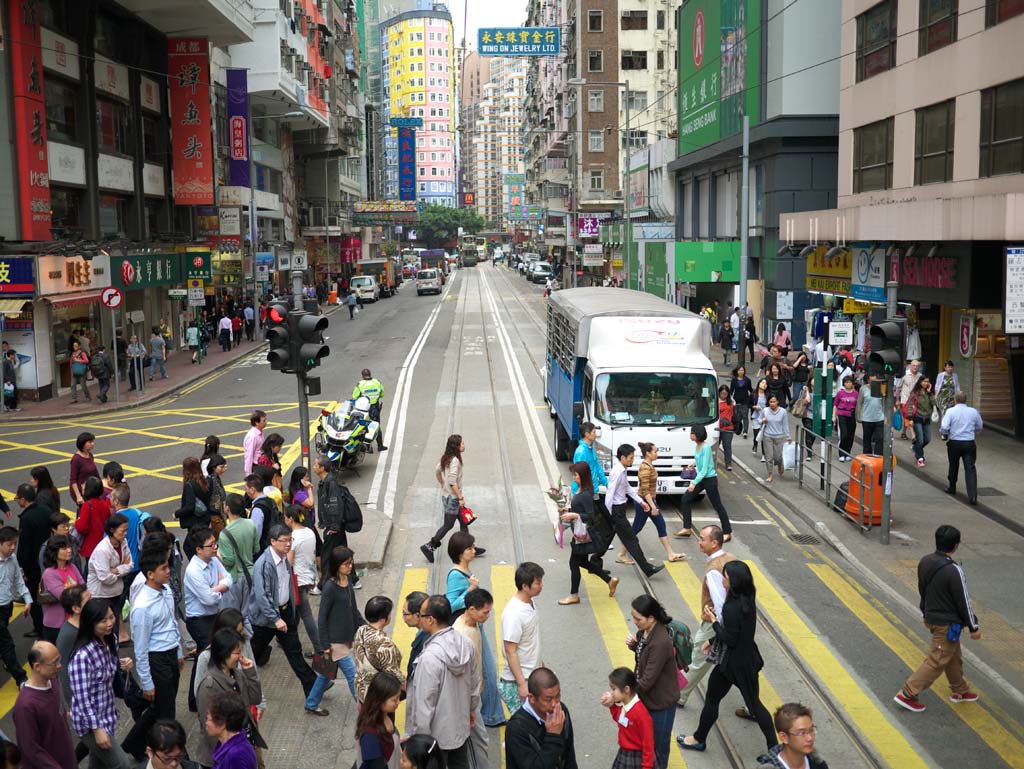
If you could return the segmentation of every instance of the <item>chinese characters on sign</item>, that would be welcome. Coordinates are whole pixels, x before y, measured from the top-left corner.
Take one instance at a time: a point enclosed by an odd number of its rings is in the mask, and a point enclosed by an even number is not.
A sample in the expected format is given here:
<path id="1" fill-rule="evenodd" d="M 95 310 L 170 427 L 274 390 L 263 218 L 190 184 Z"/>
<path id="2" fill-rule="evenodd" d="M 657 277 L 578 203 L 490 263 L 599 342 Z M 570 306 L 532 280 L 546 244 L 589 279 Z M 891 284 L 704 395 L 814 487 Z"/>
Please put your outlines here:
<path id="1" fill-rule="evenodd" d="M 34 284 L 33 257 L 0 257 L 0 295 L 21 294 L 31 295 L 34 290 Z"/>
<path id="2" fill-rule="evenodd" d="M 830 259 L 826 258 L 827 247 L 819 246 L 807 257 L 806 268 L 806 287 L 808 291 L 836 294 L 850 296 L 852 268 L 852 253 L 849 249 L 845 249 L 838 255 Z"/>
<path id="3" fill-rule="evenodd" d="M 505 177 L 505 182 L 508 188 L 508 207 L 509 211 L 508 215 L 510 219 L 519 218 L 522 209 L 525 178 L 524 174 L 507 174 Z"/>
<path id="4" fill-rule="evenodd" d="M 415 202 L 411 201 L 375 200 L 353 202 L 353 212 L 358 214 L 361 213 L 408 213 L 415 214 L 417 209 Z"/>
<path id="5" fill-rule="evenodd" d="M 173 185 L 176 205 L 210 205 L 214 203 L 213 173 L 214 161 L 210 122 L 210 72 L 207 40 L 203 38 L 168 38 L 168 50 L 173 162 Z"/>
<path id="6" fill-rule="evenodd" d="M 13 121 L 18 164 L 18 179 L 21 200 L 20 219 L 22 240 L 51 240 L 51 217 L 48 161 L 46 145 L 45 110 L 41 56 L 41 32 L 37 0 L 19 0 L 9 3 L 9 38 L 11 53 L 11 81 L 13 96 Z"/>
<path id="7" fill-rule="evenodd" d="M 416 153 L 415 128 L 399 128 L 398 133 L 399 155 L 398 173 L 399 177 L 399 201 L 416 201 Z"/>
<path id="8" fill-rule="evenodd" d="M 250 184 L 250 173 L 248 143 L 248 110 L 247 71 L 238 69 L 229 69 L 226 74 L 227 80 L 227 102 L 228 130 L 230 143 L 229 166 L 230 185 L 249 188 Z"/>
<path id="9" fill-rule="evenodd" d="M 1005 282 L 1006 289 L 1005 306 L 1005 333 L 1010 334 L 1024 334 L 1024 247 L 1012 247 L 1007 249 L 1006 275 Z"/>
<path id="10" fill-rule="evenodd" d="M 561 52 L 561 29 L 557 27 L 520 27 L 516 28 L 482 28 L 478 30 L 478 44 L 477 49 L 482 56 L 558 56 Z"/>
<path id="11" fill-rule="evenodd" d="M 588 216 L 579 216 L 579 238 L 597 238 L 599 235 L 600 225 L 600 221 L 598 217 Z"/>

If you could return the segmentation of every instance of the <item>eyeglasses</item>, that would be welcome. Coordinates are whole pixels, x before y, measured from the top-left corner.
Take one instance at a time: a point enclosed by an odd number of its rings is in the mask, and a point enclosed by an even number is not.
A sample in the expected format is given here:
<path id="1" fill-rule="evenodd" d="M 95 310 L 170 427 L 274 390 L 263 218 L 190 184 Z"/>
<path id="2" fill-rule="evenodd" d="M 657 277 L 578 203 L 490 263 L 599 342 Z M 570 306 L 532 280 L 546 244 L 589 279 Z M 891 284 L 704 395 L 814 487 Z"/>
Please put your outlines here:
<path id="1" fill-rule="evenodd" d="M 203 545 L 203 549 L 218 549 L 219 547 L 218 543 L 217 542 L 214 542 Z"/>
<path id="2" fill-rule="evenodd" d="M 282 543 L 291 544 L 292 542 L 292 538 L 290 537 L 283 537 L 275 540 L 274 541 Z"/>
<path id="3" fill-rule="evenodd" d="M 421 615 L 418 613 L 403 611 L 402 614 L 405 617 L 415 617 L 419 618 Z"/>
<path id="4" fill-rule="evenodd" d="M 174 766 L 180 765 L 182 761 L 185 757 L 184 753 L 179 753 L 171 756 L 157 752 L 153 753 L 159 761 L 165 765 Z"/>
<path id="5" fill-rule="evenodd" d="M 816 727 L 812 726 L 810 729 L 800 730 L 793 732 L 787 732 L 790 736 L 797 737 L 803 739 L 816 735 L 817 731 Z"/>

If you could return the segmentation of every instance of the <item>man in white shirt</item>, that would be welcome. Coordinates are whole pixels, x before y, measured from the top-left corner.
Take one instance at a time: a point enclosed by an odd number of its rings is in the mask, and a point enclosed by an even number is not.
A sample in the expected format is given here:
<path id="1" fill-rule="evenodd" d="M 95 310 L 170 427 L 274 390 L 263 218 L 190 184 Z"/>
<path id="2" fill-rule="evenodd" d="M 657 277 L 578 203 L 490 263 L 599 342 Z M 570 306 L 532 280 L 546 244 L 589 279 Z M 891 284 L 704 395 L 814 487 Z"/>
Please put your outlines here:
<path id="1" fill-rule="evenodd" d="M 232 336 L 232 322 L 230 317 L 225 313 L 221 318 L 218 325 L 219 333 L 219 340 L 222 347 L 222 351 L 226 352 L 231 350 Z"/>
<path id="2" fill-rule="evenodd" d="M 983 422 L 979 412 L 966 404 L 967 396 L 963 391 L 958 391 L 954 397 L 954 406 L 944 413 L 940 425 L 940 434 L 947 439 L 948 475 L 948 484 L 944 491 L 951 495 L 956 493 L 960 460 L 963 460 L 968 502 L 972 505 L 977 505 L 977 474 L 976 467 L 977 447 L 975 439 L 976 433 L 983 429 Z"/>
<path id="3" fill-rule="evenodd" d="M 203 527 L 190 532 L 195 553 L 185 570 L 183 582 L 185 603 L 185 625 L 196 646 L 197 654 L 206 649 L 209 644 L 211 630 L 217 615 L 221 608 L 222 598 L 232 586 L 233 580 L 217 556 L 218 549 L 217 538 L 212 529 Z M 195 665 L 193 666 L 189 689 L 190 705 L 194 704 Z"/>
<path id="4" fill-rule="evenodd" d="M 511 715 L 521 707 L 528 694 L 528 679 L 531 672 L 538 667 L 542 667 L 539 622 L 534 600 L 542 591 L 544 571 L 537 563 L 525 562 L 517 567 L 513 578 L 517 591 L 509 601 L 502 613 L 501 620 L 501 630 L 505 663 L 499 679 L 499 692 Z"/>
<path id="5" fill-rule="evenodd" d="M 627 497 L 631 498 L 645 510 L 649 511 L 650 507 L 628 483 L 627 468 L 632 466 L 635 455 L 635 448 L 629 444 L 621 444 L 616 451 L 617 460 L 609 475 L 605 504 L 610 514 L 613 527 L 622 544 L 648 578 L 665 569 L 663 564 L 653 566 L 647 559 L 629 522 L 626 517 Z M 617 563 L 632 565 L 628 562 L 618 559 Z"/>

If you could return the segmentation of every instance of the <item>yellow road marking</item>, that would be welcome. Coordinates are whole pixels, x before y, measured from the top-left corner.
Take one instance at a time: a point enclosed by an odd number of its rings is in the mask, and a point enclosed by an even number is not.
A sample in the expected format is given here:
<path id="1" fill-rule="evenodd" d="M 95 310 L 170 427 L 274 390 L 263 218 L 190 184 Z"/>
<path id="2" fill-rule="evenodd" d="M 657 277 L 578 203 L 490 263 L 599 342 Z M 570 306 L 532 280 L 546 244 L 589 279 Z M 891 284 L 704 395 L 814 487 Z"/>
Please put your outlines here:
<path id="1" fill-rule="evenodd" d="M 407 626 L 402 618 L 401 614 L 404 609 L 404 600 L 406 596 L 415 591 L 426 591 L 430 571 L 426 568 L 405 568 L 398 596 L 395 605 L 391 637 L 402 655 L 403 667 L 407 664 L 411 651 L 411 646 L 417 630 Z M 403 699 L 395 715 L 395 723 L 400 733 L 404 731 L 406 703 Z"/>
<path id="2" fill-rule="evenodd" d="M 611 664 L 611 668 L 622 667 L 635 669 L 635 654 L 625 645 L 625 640 L 631 633 L 619 605 L 614 599 L 607 596 L 607 587 L 604 582 L 589 573 L 584 573 L 583 582 L 587 595 L 586 602 L 590 605 Z M 680 750 L 673 739 L 670 744 L 668 769 L 685 769 L 686 765 Z"/>
<path id="3" fill-rule="evenodd" d="M 909 670 L 916 670 L 926 653 L 917 643 L 900 631 L 855 589 L 842 574 L 823 564 L 808 564 L 808 567 L 869 631 L 876 636 L 905 663 Z M 962 720 L 995 752 L 1010 766 L 1016 769 L 1024 769 L 1024 744 L 1012 734 L 980 704 L 954 705 L 949 699 L 951 692 L 947 681 L 943 678 L 935 682 L 932 688 L 942 701 Z M 1019 723 L 1012 723 L 1019 734 L 1024 732 Z"/>
<path id="4" fill-rule="evenodd" d="M 19 689 L 14 679 L 10 678 L 0 689 L 0 718 L 6 717 L 13 708 L 18 695 Z M 15 604 L 9 622 L 13 622 L 17 617 L 24 613 L 26 606 L 23 604 Z M 31 671 L 27 663 L 23 667 L 27 675 Z"/>
<path id="5" fill-rule="evenodd" d="M 926 769 L 927 765 L 903 735 L 890 720 L 890 714 L 882 711 L 852 678 L 843 665 L 799 616 L 755 564 L 747 561 L 758 586 L 758 601 L 778 627 L 782 628 L 794 649 L 834 695 L 834 701 L 841 703 L 856 729 L 873 744 L 882 757 L 889 765 L 903 769 Z"/>
<path id="6" fill-rule="evenodd" d="M 503 608 L 517 591 L 514 582 L 515 564 L 496 564 L 491 567 L 491 591 L 494 601 L 492 614 L 494 618 L 493 633 L 495 637 L 497 674 L 500 678 L 504 665 L 504 660 L 501 627 L 501 617 L 498 607 Z M 506 766 L 506 753 L 504 749 L 505 725 L 499 727 L 499 739 L 497 743 L 500 754 L 501 765 L 502 769 Z M 502 709 L 506 710 L 503 702 Z"/>
<path id="7" fill-rule="evenodd" d="M 774 522 L 780 522 L 793 533 L 798 533 L 798 530 L 768 502 L 767 498 L 763 497 L 760 498 L 760 503 L 751 496 L 747 494 L 746 498 L 749 503 L 762 514 L 763 517 Z M 779 521 L 777 521 L 767 512 L 766 507 L 772 510 Z"/>

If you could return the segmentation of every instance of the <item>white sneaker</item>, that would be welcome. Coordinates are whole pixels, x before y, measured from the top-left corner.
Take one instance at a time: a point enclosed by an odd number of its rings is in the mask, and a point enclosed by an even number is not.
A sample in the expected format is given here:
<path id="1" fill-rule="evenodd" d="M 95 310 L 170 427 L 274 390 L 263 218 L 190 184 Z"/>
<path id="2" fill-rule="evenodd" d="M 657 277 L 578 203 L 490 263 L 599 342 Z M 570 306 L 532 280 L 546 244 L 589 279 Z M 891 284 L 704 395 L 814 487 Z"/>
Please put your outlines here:
<path id="1" fill-rule="evenodd" d="M 319 587 L 315 586 L 310 589 L 309 594 L 312 595 L 321 595 L 321 591 Z"/>
<path id="2" fill-rule="evenodd" d="M 760 459 L 761 464 L 762 463 L 766 463 L 766 461 L 765 457 L 762 456 Z"/>

